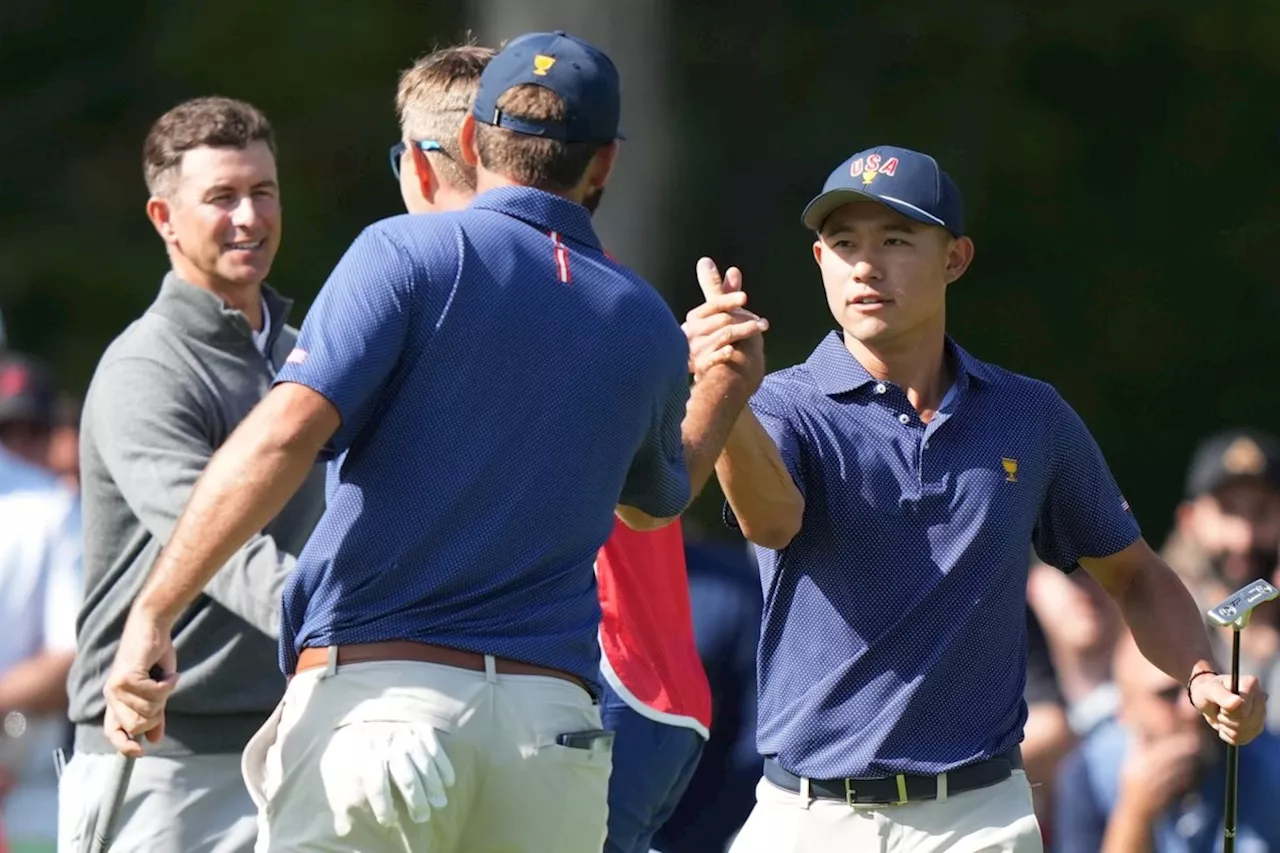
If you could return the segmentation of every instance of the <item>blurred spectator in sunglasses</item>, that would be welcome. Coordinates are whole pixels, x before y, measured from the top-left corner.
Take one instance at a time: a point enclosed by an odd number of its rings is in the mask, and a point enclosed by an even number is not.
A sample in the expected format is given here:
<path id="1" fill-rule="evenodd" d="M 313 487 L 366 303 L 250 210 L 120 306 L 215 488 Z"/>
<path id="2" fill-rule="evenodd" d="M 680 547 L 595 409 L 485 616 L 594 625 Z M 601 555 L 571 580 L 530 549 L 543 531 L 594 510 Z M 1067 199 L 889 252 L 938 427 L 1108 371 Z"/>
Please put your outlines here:
<path id="1" fill-rule="evenodd" d="M 1229 429 L 1208 437 L 1196 448 L 1187 472 L 1184 498 L 1175 512 L 1175 530 L 1163 549 L 1166 560 L 1185 580 L 1204 612 L 1240 588 L 1259 578 L 1280 585 L 1280 439 L 1256 429 Z M 1255 610 L 1249 629 L 1241 634 L 1241 673 L 1257 677 L 1269 695 L 1280 693 L 1280 601 L 1264 603 Z M 1230 629 L 1213 629 L 1218 660 L 1229 660 Z M 1280 703 L 1269 709 L 1269 729 L 1280 732 Z"/>

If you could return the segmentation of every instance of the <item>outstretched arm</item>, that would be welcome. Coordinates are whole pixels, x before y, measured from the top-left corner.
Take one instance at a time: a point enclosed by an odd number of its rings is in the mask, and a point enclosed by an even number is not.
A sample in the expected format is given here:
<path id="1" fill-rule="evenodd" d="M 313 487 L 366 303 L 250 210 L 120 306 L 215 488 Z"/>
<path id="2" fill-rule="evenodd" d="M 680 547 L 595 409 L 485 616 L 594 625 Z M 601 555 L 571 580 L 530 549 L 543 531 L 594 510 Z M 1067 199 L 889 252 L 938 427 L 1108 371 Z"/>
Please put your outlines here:
<path id="1" fill-rule="evenodd" d="M 170 634 L 179 614 L 194 601 L 222 565 L 254 534 L 274 518 L 304 482 L 319 453 L 339 425 L 338 412 L 326 398 L 306 386 L 284 382 L 273 389 L 245 419 L 209 461 L 167 543 L 132 607 L 105 690 L 107 700 L 106 731 L 114 746 L 126 755 L 141 756 L 141 747 L 128 737 L 145 732 L 154 743 L 163 736 L 163 705 L 177 683 L 177 663 Z M 158 663 L 168 676 L 158 682 L 151 679 L 148 672 Z"/>

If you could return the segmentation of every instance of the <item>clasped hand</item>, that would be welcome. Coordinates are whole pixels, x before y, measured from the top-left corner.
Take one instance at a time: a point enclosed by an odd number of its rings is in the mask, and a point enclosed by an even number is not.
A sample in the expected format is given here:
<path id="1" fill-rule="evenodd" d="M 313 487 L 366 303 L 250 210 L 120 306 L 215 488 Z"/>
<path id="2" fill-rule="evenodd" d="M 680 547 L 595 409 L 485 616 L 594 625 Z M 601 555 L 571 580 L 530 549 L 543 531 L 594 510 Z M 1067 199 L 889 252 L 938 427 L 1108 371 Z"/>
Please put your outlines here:
<path id="1" fill-rule="evenodd" d="M 759 386 L 765 372 L 765 365 L 762 334 L 770 327 L 768 321 L 745 309 L 747 295 L 742 289 L 742 273 L 735 267 L 729 268 L 723 278 L 711 258 L 701 258 L 697 266 L 697 276 L 705 302 L 689 311 L 682 327 L 690 344 L 689 370 L 699 381 L 710 371 L 719 367 L 731 369 L 749 384 L 752 391 Z"/>

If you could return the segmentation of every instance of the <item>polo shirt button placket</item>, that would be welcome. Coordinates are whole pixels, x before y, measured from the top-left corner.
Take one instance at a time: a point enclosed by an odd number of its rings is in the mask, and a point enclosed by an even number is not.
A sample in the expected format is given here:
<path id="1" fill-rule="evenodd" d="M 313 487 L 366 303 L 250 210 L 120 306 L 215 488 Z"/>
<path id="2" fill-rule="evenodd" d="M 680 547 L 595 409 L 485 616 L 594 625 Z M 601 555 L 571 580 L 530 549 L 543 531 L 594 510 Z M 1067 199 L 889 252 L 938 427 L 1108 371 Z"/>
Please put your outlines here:
<path id="1" fill-rule="evenodd" d="M 908 425 L 910 422 L 910 416 L 906 413 L 901 413 L 898 417 L 899 422 L 904 425 Z"/>

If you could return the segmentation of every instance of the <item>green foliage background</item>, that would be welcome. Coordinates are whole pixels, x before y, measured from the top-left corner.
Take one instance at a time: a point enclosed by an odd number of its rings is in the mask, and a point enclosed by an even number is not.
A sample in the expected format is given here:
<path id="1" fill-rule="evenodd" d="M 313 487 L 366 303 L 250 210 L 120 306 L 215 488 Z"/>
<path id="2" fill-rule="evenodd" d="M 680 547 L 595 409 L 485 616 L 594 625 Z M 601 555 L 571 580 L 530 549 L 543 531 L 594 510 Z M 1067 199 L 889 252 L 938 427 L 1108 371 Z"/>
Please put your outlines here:
<path id="1" fill-rule="evenodd" d="M 933 0 L 883 4 L 707 0 L 668 7 L 669 37 L 651 48 L 670 80 L 673 138 L 664 209 L 669 233 L 662 256 L 635 259 L 681 315 L 694 304 L 693 263 L 703 253 L 743 268 L 755 308 L 774 322 L 767 341 L 773 368 L 803 359 L 830 324 L 798 214 L 832 167 L 860 147 L 893 142 L 936 155 L 964 189 L 978 259 L 950 297 L 952 332 L 976 355 L 1053 382 L 1092 427 L 1150 538 L 1161 539 L 1180 488 L 1186 458 L 1198 436 L 1228 423 L 1280 428 L 1273 363 L 1279 302 L 1273 257 L 1280 246 L 1280 50 L 1280 4 L 1243 0 L 1229 8 L 1182 1 L 1030 4 L 1003 0 Z M 70 390 L 82 390 L 105 343 L 149 304 L 164 270 L 164 254 L 144 218 L 139 148 L 149 122 L 181 98 L 214 92 L 250 99 L 270 114 L 280 138 L 287 235 L 271 280 L 298 300 L 296 323 L 351 238 L 371 220 L 399 211 L 399 197 L 386 167 L 386 147 L 398 136 L 391 105 L 395 76 L 416 56 L 463 34 L 469 11 L 457 4 L 405 0 L 113 3 L 67 0 L 0 4 L 0 302 L 13 344 L 49 358 Z M 717 500 L 709 493 L 696 514 L 710 523 Z"/>

